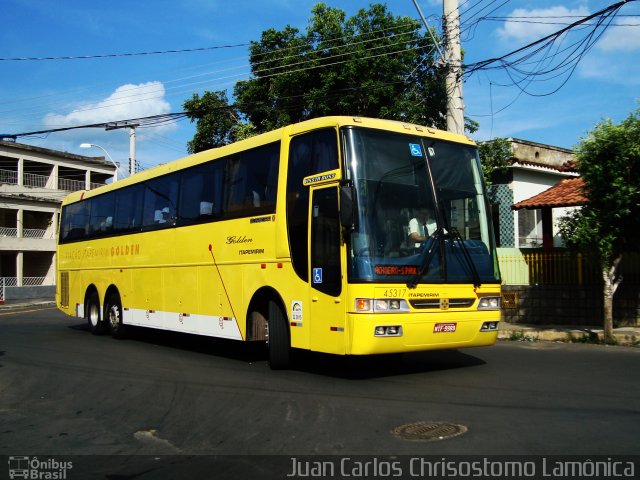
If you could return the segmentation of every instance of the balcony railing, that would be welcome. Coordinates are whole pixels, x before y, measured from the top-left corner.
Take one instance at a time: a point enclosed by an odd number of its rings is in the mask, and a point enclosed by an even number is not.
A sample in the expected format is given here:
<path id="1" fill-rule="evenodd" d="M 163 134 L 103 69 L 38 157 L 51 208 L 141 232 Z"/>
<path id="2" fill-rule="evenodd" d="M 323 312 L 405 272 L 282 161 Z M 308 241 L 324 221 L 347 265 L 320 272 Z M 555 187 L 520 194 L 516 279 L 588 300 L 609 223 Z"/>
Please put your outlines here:
<path id="1" fill-rule="evenodd" d="M 24 173 L 23 178 L 23 185 L 26 186 L 36 188 L 46 188 L 62 190 L 71 192 L 85 189 L 85 182 L 83 181 L 63 178 L 58 177 L 58 186 L 48 184 L 50 176 L 27 173 Z M 2 183 L 16 185 L 18 184 L 18 175 L 16 171 L 0 169 L 0 184 Z M 90 190 L 105 185 L 101 183 L 90 182 Z"/>
<path id="2" fill-rule="evenodd" d="M 45 283 L 46 277 L 22 277 L 22 286 L 41 286 L 47 284 L 53 285 L 53 283 Z M 14 287 L 19 286 L 19 281 L 18 277 L 0 277 L 0 285 L 7 287 Z"/>
<path id="3" fill-rule="evenodd" d="M 17 237 L 17 228 L 4 227 L 0 227 L 0 237 Z"/>
<path id="4" fill-rule="evenodd" d="M 22 231 L 22 238 L 43 239 L 47 238 L 48 239 L 54 238 L 51 230 L 47 236 L 47 229 L 34 229 L 24 228 Z M 18 229 L 9 227 L 0 227 L 0 237 L 9 237 L 18 238 Z"/>
<path id="5" fill-rule="evenodd" d="M 28 173 L 24 173 L 24 185 L 37 188 L 45 188 L 49 177 L 47 176 L 35 174 Z"/>
<path id="6" fill-rule="evenodd" d="M 17 184 L 17 173 L 16 171 L 6 170 L 1 170 L 0 168 L 0 183 L 13 184 Z"/>

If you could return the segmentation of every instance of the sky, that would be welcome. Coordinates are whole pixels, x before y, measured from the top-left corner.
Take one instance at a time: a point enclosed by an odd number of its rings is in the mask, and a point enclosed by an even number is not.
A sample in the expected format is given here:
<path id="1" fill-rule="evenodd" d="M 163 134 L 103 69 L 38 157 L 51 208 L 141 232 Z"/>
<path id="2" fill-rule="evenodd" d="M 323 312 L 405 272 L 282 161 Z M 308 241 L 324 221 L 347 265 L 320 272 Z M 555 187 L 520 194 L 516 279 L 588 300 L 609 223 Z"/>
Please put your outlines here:
<path id="1" fill-rule="evenodd" d="M 227 89 L 231 99 L 234 82 L 249 78 L 248 42 L 259 40 L 262 32 L 268 28 L 283 29 L 286 25 L 306 29 L 315 0 L 247 0 L 239 3 L 226 0 L 143 0 L 138 2 L 83 0 L 1 0 L 4 23 L 0 33 L 0 134 L 12 134 L 143 117 L 183 111 L 182 104 L 195 93 Z M 640 2 L 629 1 L 580 58 L 562 70 L 560 77 L 549 56 L 530 59 L 519 67 L 526 69 L 554 71 L 549 74 L 516 82 L 518 72 L 501 68 L 478 70 L 465 76 L 463 91 L 465 115 L 481 124 L 478 131 L 470 135 L 476 142 L 498 137 L 512 137 L 572 149 L 598 122 L 607 119 L 619 122 L 640 106 Z M 464 64 L 470 64 L 499 57 L 546 36 L 581 18 L 617 2 L 608 0 L 459 0 Z M 124 170 L 129 158 L 129 129 L 109 130 L 94 128 L 20 138 L 19 142 L 83 155 L 104 156 L 99 148 L 80 149 L 81 142 L 100 145 Z M 186 144 L 195 134 L 195 125 L 185 119 L 175 123 L 136 129 L 136 158 L 143 169 L 187 155 Z M 430 25 L 441 31 L 442 0 L 421 0 L 417 1 Z M 552 46 L 558 58 L 570 56 L 574 44 L 589 31 L 589 27 L 573 31 Z M 392 14 L 420 19 L 412 0 L 387 0 L 386 5 Z M 373 2 L 366 0 L 324 0 L 327 5 L 343 9 L 349 16 Z M 148 55 L 121 55 L 187 49 L 196 51 Z M 50 57 L 95 57 L 47 60 L 27 60 Z"/>

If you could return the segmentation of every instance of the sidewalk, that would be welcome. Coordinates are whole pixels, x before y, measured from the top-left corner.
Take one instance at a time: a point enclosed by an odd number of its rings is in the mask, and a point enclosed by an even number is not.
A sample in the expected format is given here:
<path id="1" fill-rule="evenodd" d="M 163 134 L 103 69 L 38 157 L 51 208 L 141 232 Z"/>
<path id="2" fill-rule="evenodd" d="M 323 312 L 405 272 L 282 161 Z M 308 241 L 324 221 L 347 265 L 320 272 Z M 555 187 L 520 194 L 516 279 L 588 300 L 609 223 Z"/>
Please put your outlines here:
<path id="1" fill-rule="evenodd" d="M 44 298 L 40 299 L 11 300 L 0 305 L 0 311 L 20 309 L 35 308 L 39 308 L 47 306 L 55 306 L 55 300 L 50 298 Z"/>
<path id="2" fill-rule="evenodd" d="M 511 324 L 506 322 L 500 322 L 498 340 L 526 341 L 548 341 L 582 343 L 599 343 L 603 341 L 604 336 L 602 328 L 591 326 L 572 326 Z M 621 327 L 619 328 L 614 328 L 613 333 L 618 345 L 635 346 L 640 346 L 640 327 Z"/>

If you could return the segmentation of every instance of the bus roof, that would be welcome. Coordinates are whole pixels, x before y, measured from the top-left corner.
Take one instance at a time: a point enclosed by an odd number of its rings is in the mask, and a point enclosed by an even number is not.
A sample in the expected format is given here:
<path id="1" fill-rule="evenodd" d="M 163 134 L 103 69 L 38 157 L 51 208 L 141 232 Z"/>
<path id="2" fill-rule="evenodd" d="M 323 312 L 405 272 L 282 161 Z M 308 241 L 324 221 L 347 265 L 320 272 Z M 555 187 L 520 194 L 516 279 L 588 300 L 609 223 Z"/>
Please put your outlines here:
<path id="1" fill-rule="evenodd" d="M 434 137 L 444 140 L 470 145 L 476 145 L 469 137 L 425 126 L 400 121 L 351 116 L 326 116 L 312 119 L 290 125 L 224 146 L 200 152 L 165 163 L 110 184 L 89 191 L 83 190 L 71 193 L 62 201 L 64 205 L 150 179 L 240 151 L 280 140 L 285 134 L 291 136 L 320 128 L 352 126 L 370 128 L 428 137 Z"/>

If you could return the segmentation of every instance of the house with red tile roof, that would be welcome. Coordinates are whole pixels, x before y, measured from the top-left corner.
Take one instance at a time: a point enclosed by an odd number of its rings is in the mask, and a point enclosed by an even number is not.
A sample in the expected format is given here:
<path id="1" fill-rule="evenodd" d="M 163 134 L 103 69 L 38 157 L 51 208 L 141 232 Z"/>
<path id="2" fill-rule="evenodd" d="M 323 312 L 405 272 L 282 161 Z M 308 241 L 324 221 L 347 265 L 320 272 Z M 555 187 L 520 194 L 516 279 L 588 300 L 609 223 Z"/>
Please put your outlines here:
<path id="1" fill-rule="evenodd" d="M 575 164 L 575 154 L 571 150 L 515 138 L 507 138 L 511 145 L 511 159 L 506 173 L 496 173 L 489 189 L 489 198 L 491 205 L 497 243 L 499 247 L 531 248 L 542 247 L 546 235 L 546 246 L 562 246 L 562 239 L 559 237 L 556 224 L 558 219 L 563 216 L 571 209 L 583 204 L 580 200 L 581 187 L 576 187 L 580 184 L 572 181 L 564 183 L 565 180 L 576 180 L 579 176 Z M 547 196 L 537 197 L 552 188 L 562 184 L 560 190 L 552 190 Z M 562 204 L 561 197 L 571 192 L 570 202 Z M 543 225 L 547 227 L 547 234 L 544 233 Z M 554 206 L 549 206 L 552 200 Z M 534 199 L 533 203 L 527 202 Z"/>
<path id="2" fill-rule="evenodd" d="M 554 210 L 559 209 L 566 213 L 567 207 L 578 207 L 586 204 L 588 199 L 584 190 L 585 185 L 581 177 L 563 179 L 559 183 L 536 195 L 530 198 L 514 204 L 512 208 L 517 211 L 525 210 L 536 211 L 540 211 L 542 235 L 542 244 L 543 248 L 548 249 L 558 246 L 554 240 Z"/>

